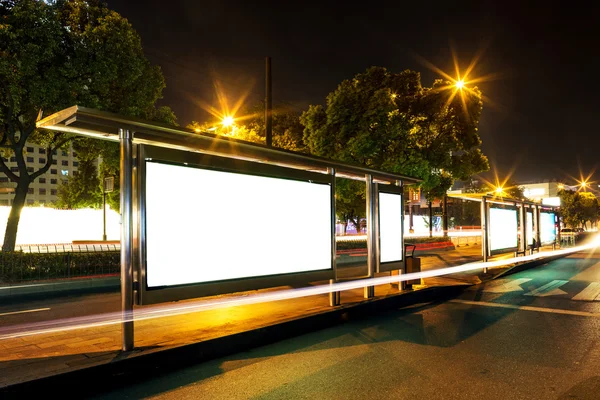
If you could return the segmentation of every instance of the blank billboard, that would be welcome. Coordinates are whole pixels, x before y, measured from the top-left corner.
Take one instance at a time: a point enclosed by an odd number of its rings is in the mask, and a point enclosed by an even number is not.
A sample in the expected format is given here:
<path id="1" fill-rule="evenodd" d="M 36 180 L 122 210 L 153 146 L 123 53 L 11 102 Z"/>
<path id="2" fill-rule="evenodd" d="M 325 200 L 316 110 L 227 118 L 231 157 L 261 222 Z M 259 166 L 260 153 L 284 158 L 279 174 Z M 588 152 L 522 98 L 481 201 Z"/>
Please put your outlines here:
<path id="1" fill-rule="evenodd" d="M 491 207 L 489 211 L 489 225 L 490 251 L 514 249 L 518 247 L 518 215 L 516 209 L 510 209 Z"/>
<path id="2" fill-rule="evenodd" d="M 260 176 L 155 162 L 148 160 L 146 164 L 145 189 L 145 206 L 146 280 L 148 288 L 211 282 L 332 269 L 332 243 L 333 227 L 331 203 L 331 185 L 324 183 Z"/>
<path id="3" fill-rule="evenodd" d="M 534 239 L 533 218 L 533 212 L 527 211 L 526 214 L 526 234 L 527 246 L 532 246 L 533 244 Z"/>
<path id="4" fill-rule="evenodd" d="M 542 245 L 550 244 L 555 243 L 557 231 L 556 233 L 555 213 L 551 212 L 540 212 L 540 240 Z"/>
<path id="5" fill-rule="evenodd" d="M 380 240 L 380 263 L 401 261 L 403 257 L 402 226 L 402 199 L 401 194 L 379 192 L 379 218 Z"/>

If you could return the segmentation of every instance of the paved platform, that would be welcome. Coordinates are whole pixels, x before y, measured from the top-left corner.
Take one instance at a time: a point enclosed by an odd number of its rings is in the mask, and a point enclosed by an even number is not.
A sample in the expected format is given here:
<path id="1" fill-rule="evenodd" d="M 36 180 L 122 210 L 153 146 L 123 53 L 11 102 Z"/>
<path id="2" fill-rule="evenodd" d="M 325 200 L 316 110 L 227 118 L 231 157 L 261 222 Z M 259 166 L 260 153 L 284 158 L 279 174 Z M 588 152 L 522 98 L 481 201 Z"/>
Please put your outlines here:
<path id="1" fill-rule="evenodd" d="M 434 287 L 465 286 L 478 283 L 505 272 L 509 267 L 490 269 L 486 275 L 480 271 L 426 279 L 414 290 L 401 291 L 389 284 L 375 287 L 375 298 L 367 300 L 363 299 L 363 291 L 359 289 L 342 292 L 340 306 L 330 308 L 328 295 L 322 295 L 265 303 L 238 306 L 135 322 L 135 350 L 126 354 L 121 352 L 121 326 L 117 324 L 75 330 L 41 334 L 17 338 L 0 340 L 0 387 L 10 391 L 22 383 L 89 368 L 113 364 L 128 360 L 190 345 L 252 332 L 256 338 L 271 327 L 293 322 L 296 330 L 311 329 L 308 325 L 327 319 L 330 314 L 342 319 L 344 312 L 366 304 L 377 306 L 378 302 L 413 294 L 422 291 L 430 291 Z M 449 251 L 441 251 L 422 255 L 422 270 L 430 270 L 477 261 L 481 259 L 479 246 L 472 246 Z M 358 265 L 341 269 L 340 276 L 348 278 L 366 275 L 366 266 Z M 216 297 L 247 296 L 252 293 L 275 291 L 283 288 L 270 289 Z M 239 336 L 240 340 L 250 340 L 246 337 Z M 246 343 L 249 347 L 257 345 L 255 343 Z M 416 301 L 425 301 L 415 297 Z"/>

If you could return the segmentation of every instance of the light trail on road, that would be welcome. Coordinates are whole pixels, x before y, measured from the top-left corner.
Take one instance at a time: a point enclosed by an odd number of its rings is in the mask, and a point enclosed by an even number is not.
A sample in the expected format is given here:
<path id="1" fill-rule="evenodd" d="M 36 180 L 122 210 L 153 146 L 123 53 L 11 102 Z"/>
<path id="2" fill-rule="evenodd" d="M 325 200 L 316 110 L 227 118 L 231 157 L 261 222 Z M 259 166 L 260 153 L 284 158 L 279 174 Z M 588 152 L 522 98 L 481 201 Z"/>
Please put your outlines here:
<path id="1" fill-rule="evenodd" d="M 222 298 L 213 298 L 206 300 L 197 300 L 182 304 L 166 304 L 150 306 L 134 310 L 134 315 L 125 315 L 121 312 L 115 312 L 56 320 L 9 326 L 0 328 L 0 340 L 10 339 L 41 334 L 46 334 L 118 324 L 131 321 L 139 321 L 173 316 L 228 307 L 247 305 L 312 296 L 363 288 L 369 286 L 375 286 L 412 280 L 441 276 L 487 268 L 492 268 L 570 254 L 594 249 L 600 245 L 600 236 L 588 244 L 571 248 L 551 251 L 524 256 L 485 262 L 477 262 L 422 272 L 355 280 L 302 288 L 289 289 L 272 292 Z"/>

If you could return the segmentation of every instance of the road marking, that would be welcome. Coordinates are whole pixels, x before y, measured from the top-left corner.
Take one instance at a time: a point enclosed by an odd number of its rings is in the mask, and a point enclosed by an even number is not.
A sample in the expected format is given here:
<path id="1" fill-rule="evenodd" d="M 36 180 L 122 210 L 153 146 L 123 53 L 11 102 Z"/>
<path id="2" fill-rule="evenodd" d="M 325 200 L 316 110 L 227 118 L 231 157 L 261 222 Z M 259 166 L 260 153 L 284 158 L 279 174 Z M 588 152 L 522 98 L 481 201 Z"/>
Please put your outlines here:
<path id="1" fill-rule="evenodd" d="M 0 316 L 14 315 L 16 314 L 29 313 L 45 311 L 49 311 L 51 309 L 49 308 L 42 308 L 38 309 L 26 310 L 3 313 L 0 313 Z"/>
<path id="2" fill-rule="evenodd" d="M 600 300 L 599 295 L 600 297 L 600 282 L 592 282 L 582 291 L 572 298 L 572 300 L 585 301 L 589 301 Z"/>
<path id="3" fill-rule="evenodd" d="M 525 291 L 520 285 L 521 285 L 532 280 L 524 277 L 519 279 L 504 279 L 495 281 L 491 284 L 486 284 L 483 290 L 484 292 L 493 293 L 503 293 L 515 291 Z"/>
<path id="4" fill-rule="evenodd" d="M 543 286 L 533 290 L 531 292 L 524 294 L 527 296 L 545 297 L 549 296 L 562 295 L 566 294 L 566 292 L 558 288 L 568 282 L 567 280 L 554 280 L 549 283 Z"/>
<path id="5" fill-rule="evenodd" d="M 448 301 L 451 303 L 455 303 L 469 305 L 474 305 L 488 307 L 501 308 L 519 310 L 540 312 L 567 315 L 580 316 L 585 317 L 600 318 L 600 313 L 596 313 L 583 311 L 579 311 L 559 309 L 546 308 L 542 307 L 524 306 L 520 306 L 509 304 L 505 304 L 489 302 L 475 301 L 455 299 Z"/>

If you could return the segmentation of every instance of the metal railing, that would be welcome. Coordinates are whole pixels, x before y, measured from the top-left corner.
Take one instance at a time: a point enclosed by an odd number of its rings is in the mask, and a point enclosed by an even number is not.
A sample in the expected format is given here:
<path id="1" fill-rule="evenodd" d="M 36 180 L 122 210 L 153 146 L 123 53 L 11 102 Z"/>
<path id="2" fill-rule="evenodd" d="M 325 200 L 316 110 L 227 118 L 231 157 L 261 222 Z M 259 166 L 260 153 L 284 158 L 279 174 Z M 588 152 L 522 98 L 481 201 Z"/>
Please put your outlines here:
<path id="1" fill-rule="evenodd" d="M 481 236 L 451 236 L 450 238 L 452 242 L 456 247 L 473 245 L 477 245 L 481 243 Z"/>
<path id="2" fill-rule="evenodd" d="M 120 244 L 109 243 L 109 244 L 98 243 L 80 244 L 74 244 L 65 243 L 61 244 L 27 244 L 15 246 L 15 252 L 32 253 L 63 253 L 86 252 L 97 252 L 120 251 Z"/>

